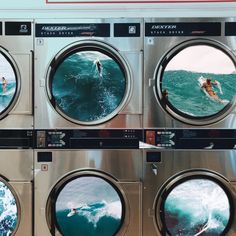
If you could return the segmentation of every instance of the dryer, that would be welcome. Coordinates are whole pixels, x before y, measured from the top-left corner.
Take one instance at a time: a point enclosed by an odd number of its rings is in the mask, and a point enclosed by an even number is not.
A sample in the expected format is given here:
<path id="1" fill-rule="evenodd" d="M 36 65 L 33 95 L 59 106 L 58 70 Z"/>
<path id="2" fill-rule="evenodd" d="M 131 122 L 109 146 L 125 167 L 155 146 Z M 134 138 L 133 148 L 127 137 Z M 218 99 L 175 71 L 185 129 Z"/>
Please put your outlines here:
<path id="1" fill-rule="evenodd" d="M 0 141 L 1 148 L 0 153 L 0 227 L 1 235 L 32 236 L 33 230 L 33 218 L 32 214 L 33 208 L 33 196 L 32 188 L 33 174 L 33 135 L 31 130 L 1 130 Z"/>
<path id="2" fill-rule="evenodd" d="M 144 128 L 163 127 L 187 128 L 200 126 L 214 128 L 235 128 L 235 94 L 236 90 L 235 83 L 236 79 L 235 72 L 235 41 L 233 27 L 234 26 L 226 23 L 231 19 L 223 18 L 145 18 L 145 25 L 144 50 Z"/>
<path id="3" fill-rule="evenodd" d="M 33 20 L 25 19 L 0 19 L 0 92 L 0 129 L 32 129 L 33 125 L 32 96 L 32 87 L 33 65 Z"/>
<path id="4" fill-rule="evenodd" d="M 143 235 L 157 236 L 172 235 L 178 236 L 181 235 L 189 236 L 196 235 L 233 235 L 236 230 L 235 210 L 236 204 L 236 179 L 235 150 L 230 150 L 226 151 L 220 150 L 216 151 L 198 150 L 166 151 L 149 150 L 144 152 L 144 168 L 143 191 Z"/>
<path id="5" fill-rule="evenodd" d="M 61 19 L 57 20 L 47 19 L 36 19 L 35 53 L 35 125 L 36 129 L 73 128 L 141 128 L 142 124 L 142 75 L 143 61 L 142 19 Z"/>
<path id="6" fill-rule="evenodd" d="M 86 236 L 97 235 L 124 235 L 128 236 L 137 235 L 142 235 L 142 225 L 141 220 L 142 212 L 141 201 L 142 185 L 140 180 L 142 176 L 142 158 L 141 151 L 137 150 L 138 146 L 138 140 L 137 133 L 133 132 L 130 138 L 118 134 L 117 131 L 108 135 L 107 131 L 101 131 L 107 134 L 106 139 L 100 139 L 97 130 L 93 131 L 93 135 L 89 132 L 81 130 L 38 130 L 36 137 L 37 148 L 35 151 L 35 158 L 34 162 L 35 168 L 35 229 L 34 236 L 43 235 L 47 236 L 51 235 L 76 236 L 81 235 Z M 80 142 L 81 134 L 86 142 L 90 142 L 90 149 L 87 144 L 87 149 L 77 149 L 76 144 Z M 121 137 L 126 144 L 126 140 L 131 144 L 125 148 L 120 145 L 113 149 L 112 139 L 114 144 Z M 65 144 L 64 148 L 60 148 L 60 144 L 64 142 Z M 106 148 L 102 145 L 106 143 Z M 73 135 L 70 136 L 67 132 Z"/>

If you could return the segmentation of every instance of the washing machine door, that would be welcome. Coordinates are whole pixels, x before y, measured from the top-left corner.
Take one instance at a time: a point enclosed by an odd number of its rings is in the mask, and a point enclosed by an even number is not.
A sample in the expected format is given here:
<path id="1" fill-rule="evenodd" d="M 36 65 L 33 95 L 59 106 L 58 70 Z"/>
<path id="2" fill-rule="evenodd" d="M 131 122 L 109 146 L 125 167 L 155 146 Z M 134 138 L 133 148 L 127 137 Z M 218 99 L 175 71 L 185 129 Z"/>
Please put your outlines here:
<path id="1" fill-rule="evenodd" d="M 234 217 L 234 201 L 231 187 L 226 179 L 216 173 L 205 171 L 192 171 L 184 172 L 179 174 L 164 184 L 156 199 L 155 207 L 156 211 L 156 224 L 162 235 L 171 235 L 175 236 L 186 235 L 184 236 L 211 235 L 226 235 L 232 225 Z"/>
<path id="2" fill-rule="evenodd" d="M 126 201 L 124 195 L 114 179 L 102 173 L 91 171 L 81 171 L 69 175 L 59 181 L 50 194 L 47 204 L 47 217 L 48 225 L 52 235 L 57 235 L 58 231 L 60 235 L 67 236 L 93 236 L 91 235 L 102 236 L 107 235 L 111 236 L 116 235 L 125 230 Z"/>
<path id="3" fill-rule="evenodd" d="M 49 68 L 47 76 L 47 94 L 52 105 L 59 114 L 68 120 L 75 123 L 83 125 L 93 125 L 102 123 L 114 117 L 124 106 L 129 99 L 131 91 L 131 79 L 129 66 L 116 49 L 102 42 L 89 40 L 91 41 L 83 41 L 70 45 L 62 50 L 53 60 Z"/>
<path id="4" fill-rule="evenodd" d="M 13 108 L 16 103 L 19 96 L 20 86 L 20 79 L 18 67 L 13 59 L 8 53 L 6 50 L 0 47 L 0 119 L 4 118 Z"/>
<path id="5" fill-rule="evenodd" d="M 20 221 L 20 208 L 19 201 L 17 197 L 15 192 L 11 186 L 6 180 L 1 177 L 0 178 L 0 229 L 1 235 L 15 235 L 16 232 Z"/>
<path id="6" fill-rule="evenodd" d="M 164 110 L 177 120 L 192 125 L 206 125 L 214 123 L 221 120 L 228 115 L 235 105 L 236 83 L 236 70 L 235 55 L 224 45 L 216 41 L 204 39 L 196 39 L 183 42 L 170 50 L 167 54 L 163 56 L 156 69 L 154 77 L 156 78 L 155 89 L 158 100 Z"/>

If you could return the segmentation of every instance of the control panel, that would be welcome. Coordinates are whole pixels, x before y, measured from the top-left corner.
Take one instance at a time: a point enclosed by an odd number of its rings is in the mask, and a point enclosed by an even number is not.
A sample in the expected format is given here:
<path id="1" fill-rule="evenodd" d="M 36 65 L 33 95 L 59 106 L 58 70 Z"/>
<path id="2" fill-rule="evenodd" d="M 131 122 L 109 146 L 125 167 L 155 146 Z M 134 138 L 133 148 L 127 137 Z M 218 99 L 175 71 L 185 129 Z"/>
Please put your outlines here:
<path id="1" fill-rule="evenodd" d="M 36 136 L 35 138 L 36 148 L 41 149 L 39 148 L 45 149 L 43 148 L 52 149 L 139 149 L 139 143 L 142 139 L 142 130 L 126 129 L 122 130 L 114 129 L 106 130 L 36 130 Z"/>
<path id="2" fill-rule="evenodd" d="M 0 148 L 3 149 L 26 149 L 33 148 L 33 130 L 15 130 L 11 129 L 13 130 L 0 130 Z"/>
<path id="3" fill-rule="evenodd" d="M 147 148 L 175 149 L 236 149 L 236 130 L 218 129 L 152 129 L 144 131 L 144 141 Z"/>

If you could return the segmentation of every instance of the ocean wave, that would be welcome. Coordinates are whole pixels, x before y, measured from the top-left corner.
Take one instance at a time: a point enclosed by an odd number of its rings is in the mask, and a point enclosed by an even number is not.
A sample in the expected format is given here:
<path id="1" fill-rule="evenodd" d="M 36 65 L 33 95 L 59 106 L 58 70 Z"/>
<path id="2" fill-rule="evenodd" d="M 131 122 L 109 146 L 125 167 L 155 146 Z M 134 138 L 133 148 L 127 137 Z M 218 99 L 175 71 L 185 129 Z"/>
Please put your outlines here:
<path id="1" fill-rule="evenodd" d="M 168 100 L 175 108 L 183 113 L 190 115 L 194 117 L 202 117 L 214 115 L 223 109 L 227 104 L 224 104 L 211 99 L 206 95 L 199 85 L 198 79 L 202 76 L 205 78 L 211 78 L 213 81 L 216 80 L 221 84 L 222 94 L 217 86 L 213 85 L 213 89 L 218 95 L 221 100 L 227 101 L 231 101 L 236 93 L 236 75 L 234 74 L 219 75 L 207 73 L 198 73 L 187 71 L 181 70 L 173 71 L 165 71 L 163 75 L 162 82 L 162 91 L 167 90 L 168 92 Z"/>
<path id="2" fill-rule="evenodd" d="M 17 210 L 16 201 L 13 195 L 10 190 L 4 183 L 0 182 L 0 233 L 1 231 L 0 235 L 2 235 L 6 236 L 11 234 L 14 230 L 17 224 Z"/>
<path id="3" fill-rule="evenodd" d="M 209 180 L 196 179 L 187 181 L 179 185 L 172 190 L 168 196 L 165 202 L 165 218 L 168 229 L 172 232 L 172 235 L 193 235 L 198 236 L 200 232 L 204 232 L 204 235 L 211 234 L 213 231 L 214 235 L 221 235 L 228 223 L 230 215 L 230 207 L 228 198 L 226 194 L 221 187 L 220 187 L 215 183 Z"/>
<path id="4" fill-rule="evenodd" d="M 78 52 L 75 54 L 79 56 L 80 57 L 84 57 L 82 58 L 88 60 L 92 61 L 97 60 L 95 59 L 99 58 L 99 60 L 112 60 L 111 58 L 104 54 L 100 52 L 96 51 L 80 51 L 82 52 Z"/>
<path id="5" fill-rule="evenodd" d="M 74 119 L 87 122 L 101 119 L 107 116 L 117 108 L 121 102 L 124 96 L 126 88 L 126 81 L 123 72 L 117 63 L 112 60 L 106 60 L 102 61 L 102 74 L 98 73 L 95 64 L 79 54 L 77 56 L 73 55 L 73 60 L 66 59 L 58 68 L 53 78 L 52 85 L 52 93 L 59 108 L 68 116 Z"/>
<path id="6" fill-rule="evenodd" d="M 82 204 L 78 207 L 74 209 L 76 209 L 76 213 L 71 216 L 72 218 L 75 214 L 86 217 L 86 219 L 94 225 L 94 227 L 97 227 L 97 223 L 99 222 L 102 217 L 111 217 L 115 219 L 121 219 L 122 211 L 122 209 L 121 202 L 119 201 L 107 203 L 107 202 L 103 200 L 104 201 L 88 204 Z M 71 211 L 72 210 L 69 210 L 69 214 Z"/>

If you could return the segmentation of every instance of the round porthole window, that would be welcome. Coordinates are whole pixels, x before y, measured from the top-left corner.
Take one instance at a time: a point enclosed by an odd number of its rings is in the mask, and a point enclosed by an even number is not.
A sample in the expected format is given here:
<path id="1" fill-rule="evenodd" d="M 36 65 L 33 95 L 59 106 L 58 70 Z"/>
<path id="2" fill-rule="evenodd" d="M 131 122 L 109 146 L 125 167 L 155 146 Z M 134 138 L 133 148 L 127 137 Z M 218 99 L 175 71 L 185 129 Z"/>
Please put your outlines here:
<path id="1" fill-rule="evenodd" d="M 179 179 L 173 182 L 168 183 L 168 187 L 162 193 L 162 198 L 157 205 L 156 216 L 161 221 L 162 231 L 172 236 L 189 235 L 210 235 L 221 236 L 226 235 L 232 223 L 234 208 L 232 201 L 232 197 L 227 187 L 218 179 L 208 175 L 194 174 Z"/>
<path id="2" fill-rule="evenodd" d="M 155 72 L 156 78 L 156 91 L 161 105 L 171 116 L 185 123 L 196 125 L 205 125 L 217 122 L 222 119 L 231 111 L 235 104 L 236 84 L 236 70 L 235 57 L 232 52 L 221 44 L 211 40 L 190 40 L 180 44 L 168 52 L 162 59 Z"/>
<path id="3" fill-rule="evenodd" d="M 20 77 L 18 72 L 17 67 L 14 61 L 8 54 L 4 49 L 0 48 L 0 119 L 4 118 L 12 109 L 14 106 L 18 98 L 19 93 L 20 81 Z"/>
<path id="4" fill-rule="evenodd" d="M 123 107 L 130 95 L 131 82 L 129 69 L 125 61 L 115 49 L 103 43 L 95 41 L 83 41 L 67 48 L 56 57 L 51 64 L 48 75 L 48 92 L 51 103 L 60 115 L 72 122 L 83 125 L 93 125 L 102 123 L 114 117 Z"/>
<path id="5" fill-rule="evenodd" d="M 112 179 L 104 175 L 99 175 L 91 173 L 83 174 L 79 175 L 73 175 L 73 177 L 69 177 L 58 184 L 55 188 L 50 198 L 55 197 L 55 200 L 51 199 L 49 201 L 51 212 L 55 226 L 60 233 L 64 236 L 92 236 L 90 235 L 102 236 L 107 235 L 112 236 L 117 234 L 123 226 L 125 214 L 125 204 L 123 196 L 120 190 Z"/>

